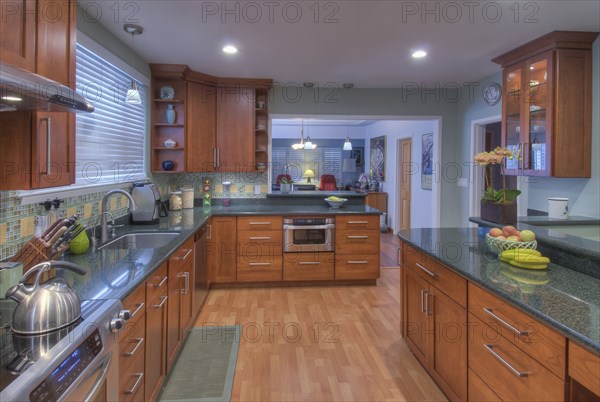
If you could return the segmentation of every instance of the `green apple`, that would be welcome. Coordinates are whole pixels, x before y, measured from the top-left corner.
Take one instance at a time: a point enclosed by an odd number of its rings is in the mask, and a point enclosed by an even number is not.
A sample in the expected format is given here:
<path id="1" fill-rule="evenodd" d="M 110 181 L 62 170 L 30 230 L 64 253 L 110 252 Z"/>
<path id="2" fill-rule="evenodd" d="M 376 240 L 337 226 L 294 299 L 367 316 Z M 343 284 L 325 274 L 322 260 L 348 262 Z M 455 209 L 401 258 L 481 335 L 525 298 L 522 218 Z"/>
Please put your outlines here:
<path id="1" fill-rule="evenodd" d="M 534 232 L 530 230 L 522 230 L 520 234 L 521 240 L 525 242 L 529 242 L 535 240 L 536 237 Z"/>

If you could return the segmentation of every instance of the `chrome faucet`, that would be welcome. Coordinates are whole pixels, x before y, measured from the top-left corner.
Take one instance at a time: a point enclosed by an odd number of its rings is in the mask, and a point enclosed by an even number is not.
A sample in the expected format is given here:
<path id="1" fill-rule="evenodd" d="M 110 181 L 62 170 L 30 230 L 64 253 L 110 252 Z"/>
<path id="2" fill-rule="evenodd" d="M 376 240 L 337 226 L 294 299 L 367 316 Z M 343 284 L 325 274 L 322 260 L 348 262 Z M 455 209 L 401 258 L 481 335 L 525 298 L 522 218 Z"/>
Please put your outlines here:
<path id="1" fill-rule="evenodd" d="M 112 194 L 122 194 L 128 199 L 129 203 L 129 212 L 135 211 L 137 207 L 135 202 L 131 195 L 127 191 L 120 189 L 115 189 L 107 192 L 103 198 L 101 204 L 101 213 L 100 220 L 101 218 L 100 231 L 100 243 L 102 244 L 108 240 L 107 212 L 107 208 L 108 200 Z"/>

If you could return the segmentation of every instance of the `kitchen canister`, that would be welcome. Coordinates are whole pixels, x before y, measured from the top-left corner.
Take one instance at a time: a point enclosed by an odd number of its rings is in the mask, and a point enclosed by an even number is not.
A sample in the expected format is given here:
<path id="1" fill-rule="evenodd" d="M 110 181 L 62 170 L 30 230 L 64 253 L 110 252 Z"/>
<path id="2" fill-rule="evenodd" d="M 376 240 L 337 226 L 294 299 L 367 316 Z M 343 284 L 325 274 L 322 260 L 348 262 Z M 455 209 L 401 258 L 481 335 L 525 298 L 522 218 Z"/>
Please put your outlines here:
<path id="1" fill-rule="evenodd" d="M 192 209 L 194 206 L 194 191 L 192 187 L 183 187 L 185 188 L 181 188 L 182 196 L 182 205 L 183 209 Z"/>
<path id="2" fill-rule="evenodd" d="M 169 204 L 169 210 L 172 211 L 180 211 L 182 208 L 182 192 L 180 191 L 174 191 L 170 193 Z"/>
<path id="3" fill-rule="evenodd" d="M 551 219 L 568 219 L 568 206 L 569 198 L 549 197 L 548 200 L 548 217 Z"/>

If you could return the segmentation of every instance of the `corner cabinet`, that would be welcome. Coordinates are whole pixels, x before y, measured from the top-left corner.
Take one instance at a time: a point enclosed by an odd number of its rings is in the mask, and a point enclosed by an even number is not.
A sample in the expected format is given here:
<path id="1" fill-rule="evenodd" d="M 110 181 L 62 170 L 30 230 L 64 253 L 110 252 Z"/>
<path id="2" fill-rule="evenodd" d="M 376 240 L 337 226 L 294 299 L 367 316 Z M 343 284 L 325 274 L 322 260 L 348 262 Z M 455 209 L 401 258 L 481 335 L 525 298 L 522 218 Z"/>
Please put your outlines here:
<path id="1" fill-rule="evenodd" d="M 507 174 L 518 175 L 564 177 L 591 177 L 592 85 L 592 44 L 599 33 L 585 32 L 567 32 L 555 31 L 491 60 L 503 67 L 502 133 L 502 145 L 521 155 L 520 159 L 506 160 Z"/>

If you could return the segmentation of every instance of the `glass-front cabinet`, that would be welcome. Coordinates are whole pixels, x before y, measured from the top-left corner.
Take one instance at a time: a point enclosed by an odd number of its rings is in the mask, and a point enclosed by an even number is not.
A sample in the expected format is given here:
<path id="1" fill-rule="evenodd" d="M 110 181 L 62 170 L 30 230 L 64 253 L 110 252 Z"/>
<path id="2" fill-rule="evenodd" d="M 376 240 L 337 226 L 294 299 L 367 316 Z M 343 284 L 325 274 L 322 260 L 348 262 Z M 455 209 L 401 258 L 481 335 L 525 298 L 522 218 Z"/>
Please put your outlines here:
<path id="1" fill-rule="evenodd" d="M 599 34 L 587 32 L 552 32 L 492 60 L 503 66 L 502 145 L 520 157 L 506 160 L 507 174 L 529 176 L 576 177 L 591 177 L 591 44 Z"/>

